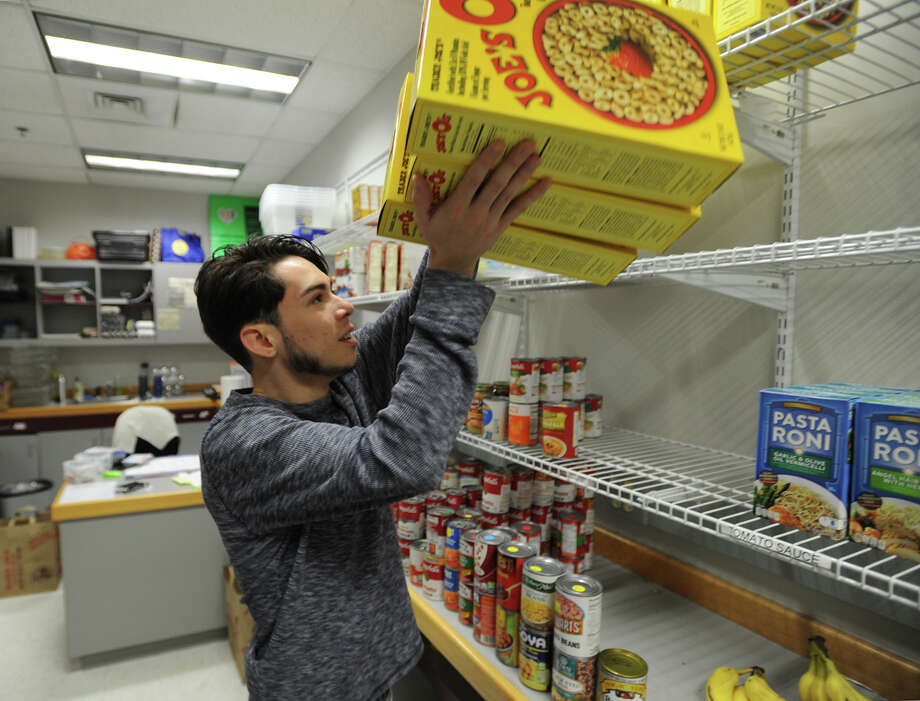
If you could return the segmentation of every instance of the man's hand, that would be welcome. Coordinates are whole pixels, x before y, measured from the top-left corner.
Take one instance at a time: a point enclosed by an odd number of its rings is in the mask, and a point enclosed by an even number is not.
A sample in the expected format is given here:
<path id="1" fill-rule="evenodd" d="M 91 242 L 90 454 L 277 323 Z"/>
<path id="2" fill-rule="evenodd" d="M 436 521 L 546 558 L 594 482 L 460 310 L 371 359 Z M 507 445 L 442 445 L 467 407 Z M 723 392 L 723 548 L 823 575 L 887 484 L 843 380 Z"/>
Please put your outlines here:
<path id="1" fill-rule="evenodd" d="M 424 178 L 415 176 L 413 186 L 413 198 L 416 222 L 430 249 L 429 267 L 450 271 L 472 277 L 478 258 L 494 244 L 510 223 L 546 192 L 551 184 L 550 178 L 544 178 L 522 194 L 518 194 L 542 161 L 535 153 L 535 143 L 529 140 L 519 143 L 498 166 L 491 170 L 504 151 L 505 145 L 502 141 L 494 141 L 477 157 L 451 194 L 443 202 L 433 205 L 431 190 Z"/>

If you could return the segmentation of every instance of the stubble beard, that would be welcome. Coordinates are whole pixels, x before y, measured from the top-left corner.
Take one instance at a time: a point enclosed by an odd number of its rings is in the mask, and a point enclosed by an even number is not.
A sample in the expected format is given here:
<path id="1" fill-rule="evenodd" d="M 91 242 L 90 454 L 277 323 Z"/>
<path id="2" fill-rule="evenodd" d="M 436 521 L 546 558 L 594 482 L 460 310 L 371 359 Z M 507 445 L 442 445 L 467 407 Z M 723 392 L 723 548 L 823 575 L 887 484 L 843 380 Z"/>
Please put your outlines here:
<path id="1" fill-rule="evenodd" d="M 283 342 L 285 349 L 285 364 L 292 373 L 300 375 L 316 375 L 335 378 L 340 376 L 353 368 L 353 363 L 347 366 L 335 367 L 324 365 L 320 359 L 315 356 L 301 350 L 293 340 L 281 329 Z"/>

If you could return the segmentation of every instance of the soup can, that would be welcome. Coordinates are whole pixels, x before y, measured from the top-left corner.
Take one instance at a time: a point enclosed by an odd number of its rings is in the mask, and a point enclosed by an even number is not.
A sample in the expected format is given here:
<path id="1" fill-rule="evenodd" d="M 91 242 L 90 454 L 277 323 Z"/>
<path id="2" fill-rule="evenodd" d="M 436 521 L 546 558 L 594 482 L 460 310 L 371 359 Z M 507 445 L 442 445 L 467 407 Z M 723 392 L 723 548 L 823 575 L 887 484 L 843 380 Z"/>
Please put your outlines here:
<path id="1" fill-rule="evenodd" d="M 496 638 L 496 597 L 494 593 L 489 593 L 474 587 L 473 593 L 474 599 L 473 626 L 473 636 L 476 641 L 485 646 L 494 647 Z"/>
<path id="2" fill-rule="evenodd" d="M 572 559 L 583 557 L 585 550 L 584 528 L 585 518 L 583 514 L 574 510 L 564 510 L 559 513 L 559 529 L 561 533 L 560 552 L 561 557 Z"/>
<path id="3" fill-rule="evenodd" d="M 463 457 L 457 464 L 457 469 L 459 477 L 459 483 L 458 485 L 461 489 L 470 484 L 475 485 L 479 485 L 481 480 L 482 464 L 479 460 L 469 457 Z"/>
<path id="4" fill-rule="evenodd" d="M 555 487 L 555 480 L 551 475 L 541 472 L 536 472 L 534 478 L 532 505 L 545 506 L 550 506 L 554 503 Z"/>
<path id="5" fill-rule="evenodd" d="M 565 574 L 564 566 L 555 559 L 542 556 L 535 556 L 525 561 L 522 576 L 521 609 L 523 621 L 532 629 L 551 631 L 553 627 L 555 592 L 556 581 Z"/>
<path id="6" fill-rule="evenodd" d="M 503 514 L 508 512 L 510 505 L 511 473 L 507 468 L 500 466 L 488 466 L 483 473 L 483 486 L 481 511 L 497 514 Z"/>
<path id="7" fill-rule="evenodd" d="M 558 502 L 571 503 L 575 501 L 576 497 L 576 485 L 570 482 L 560 479 L 556 479 L 554 483 L 554 503 Z"/>
<path id="8" fill-rule="evenodd" d="M 509 513 L 509 520 L 512 525 L 516 523 L 522 522 L 530 520 L 530 509 L 520 509 L 512 508 Z"/>
<path id="9" fill-rule="evenodd" d="M 458 488 L 450 488 L 445 491 L 446 497 L 446 505 L 450 508 L 456 511 L 462 508 L 466 505 L 466 494 L 465 490 Z"/>
<path id="10" fill-rule="evenodd" d="M 439 601 L 443 600 L 443 584 L 444 580 L 443 563 L 441 559 L 429 555 L 425 557 L 423 565 L 424 571 L 423 594 L 427 599 Z"/>
<path id="11" fill-rule="evenodd" d="M 456 469 L 452 467 L 448 467 L 442 475 L 440 486 L 440 490 L 445 492 L 450 489 L 456 489 L 459 485 L 459 474 Z"/>
<path id="12" fill-rule="evenodd" d="M 472 626 L 473 622 L 473 617 L 474 601 L 472 584 L 466 582 L 458 581 L 458 619 L 462 624 Z"/>
<path id="13" fill-rule="evenodd" d="M 587 394 L 585 398 L 584 409 L 584 437 L 601 437 L 603 433 L 601 410 L 603 406 L 603 396 L 599 394 Z"/>
<path id="14" fill-rule="evenodd" d="M 438 506 L 446 505 L 447 498 L 446 493 L 440 490 L 434 490 L 425 494 L 425 502 L 426 510 Z"/>
<path id="15" fill-rule="evenodd" d="M 510 513 L 495 514 L 484 512 L 481 519 L 481 524 L 483 528 L 493 528 L 505 526 L 510 523 Z"/>
<path id="16" fill-rule="evenodd" d="M 574 657 L 562 650 L 555 648 L 553 653 L 552 690 L 551 698 L 555 701 L 594 701 L 595 693 L 596 656 L 585 658 Z"/>
<path id="17" fill-rule="evenodd" d="M 565 357 L 563 360 L 563 395 L 565 400 L 580 400 L 585 398 L 586 390 L 585 368 L 587 360 L 585 357 Z"/>
<path id="18" fill-rule="evenodd" d="M 513 403 L 533 404 L 539 402 L 540 386 L 540 359 L 532 358 L 512 358 L 511 363 L 509 389 L 509 397 Z"/>
<path id="19" fill-rule="evenodd" d="M 535 550 L 529 546 L 512 540 L 500 546 L 497 559 L 498 603 L 500 607 L 515 611 L 520 611 L 521 597 L 522 575 L 525 561 L 537 554 Z"/>
<path id="20" fill-rule="evenodd" d="M 507 609 L 499 605 L 496 611 L 496 655 L 503 664 L 513 667 L 518 666 L 519 637 L 519 611 Z"/>
<path id="21" fill-rule="evenodd" d="M 585 487 L 579 486 L 576 489 L 576 499 L 590 499 L 594 497 L 595 493 L 593 489 Z M 595 465 L 594 463 L 590 463 L 591 467 Z"/>
<path id="22" fill-rule="evenodd" d="M 462 507 L 456 511 L 455 516 L 458 518 L 471 520 L 478 525 L 482 517 L 482 513 L 476 509 L 468 506 L 466 507 Z"/>
<path id="23" fill-rule="evenodd" d="M 400 521 L 423 521 L 425 514 L 426 505 L 425 500 L 422 496 L 414 496 L 407 499 L 400 501 L 398 505 L 398 517 Z"/>
<path id="24" fill-rule="evenodd" d="M 439 558 L 444 558 L 444 546 L 446 538 L 446 529 L 447 523 L 453 518 L 454 510 L 446 506 L 435 506 L 427 510 L 427 518 L 426 538 L 429 543 L 429 554 Z"/>
<path id="25" fill-rule="evenodd" d="M 565 568 L 567 574 L 582 574 L 587 570 L 585 558 L 584 557 L 572 558 L 567 558 L 559 555 L 558 558 Z"/>
<path id="26" fill-rule="evenodd" d="M 508 410 L 508 442 L 514 445 L 536 445 L 539 441 L 539 404 L 535 403 L 530 404 L 510 403 Z"/>
<path id="27" fill-rule="evenodd" d="M 593 497 L 589 498 L 577 498 L 571 507 L 585 516 L 584 533 L 587 535 L 594 533 L 595 507 L 595 502 Z"/>
<path id="28" fill-rule="evenodd" d="M 647 697 L 647 690 L 648 664 L 642 657 L 631 651 L 623 649 L 612 648 L 603 650 L 598 656 L 597 665 L 597 682 L 596 701 L 606 701 L 610 699 L 629 699 L 646 701 Z"/>
<path id="29" fill-rule="evenodd" d="M 445 533 L 444 552 L 445 565 L 460 568 L 460 550 L 461 538 L 464 531 L 475 529 L 476 525 L 472 519 L 453 518 L 447 522 Z"/>
<path id="30" fill-rule="evenodd" d="M 481 531 L 477 529 L 472 529 L 462 532 L 460 540 L 459 555 L 460 582 L 468 582 L 472 587 L 474 580 L 474 571 L 475 561 L 474 557 L 475 549 L 475 541 L 477 536 Z"/>
<path id="31" fill-rule="evenodd" d="M 449 567 L 445 565 L 443 569 L 443 599 L 445 607 L 449 610 L 458 611 L 458 603 L 459 569 L 454 567 Z"/>
<path id="32" fill-rule="evenodd" d="M 525 686 L 538 691 L 546 691 L 550 688 L 552 664 L 552 632 L 529 626 L 523 618 L 519 624 L 520 636 L 519 659 L 519 679 Z"/>
<path id="33" fill-rule="evenodd" d="M 550 543 L 551 533 L 551 506 L 534 506 L 531 510 L 531 521 L 538 525 L 541 530 L 541 542 L 546 543 Z"/>
<path id="34" fill-rule="evenodd" d="M 516 541 L 524 543 L 534 549 L 536 555 L 539 553 L 540 545 L 542 538 L 542 528 L 531 520 L 512 524 L 512 528 L 517 532 Z"/>
<path id="35" fill-rule="evenodd" d="M 470 508 L 476 509 L 477 511 L 481 511 L 483 490 L 481 485 L 477 483 L 478 484 L 469 484 L 463 487 L 466 497 L 466 502 Z"/>
<path id="36" fill-rule="evenodd" d="M 545 404 L 543 408 L 543 424 L 541 434 L 541 445 L 543 453 L 548 456 L 558 458 L 570 458 L 577 457 L 577 433 L 576 424 L 579 419 L 579 408 L 576 402 L 565 402 Z"/>
<path id="37" fill-rule="evenodd" d="M 541 362 L 540 397 L 539 401 L 544 402 L 558 402 L 564 400 L 564 377 L 563 358 L 543 358 Z"/>
<path id="38" fill-rule="evenodd" d="M 428 545 L 424 538 L 413 542 L 410 547 L 410 583 L 421 588 L 424 582 L 424 561 L 427 554 Z"/>
<path id="39" fill-rule="evenodd" d="M 509 539 L 509 542 L 514 540 L 517 536 L 517 532 L 509 525 L 502 525 L 500 526 L 494 527 L 494 530 L 501 532 L 507 535 Z"/>
<path id="40" fill-rule="evenodd" d="M 499 442 L 507 440 L 508 399 L 501 397 L 488 397 L 483 402 L 483 428 L 482 435 L 484 439 Z"/>
<path id="41" fill-rule="evenodd" d="M 485 592 L 495 597 L 497 589 L 497 573 L 498 551 L 501 546 L 512 539 L 509 535 L 495 529 L 482 531 L 476 536 L 474 554 L 474 583 L 477 590 Z"/>
<path id="42" fill-rule="evenodd" d="M 491 383 L 477 383 L 475 387 L 474 394 L 468 412 L 465 424 L 468 431 L 473 434 L 478 435 L 482 435 L 482 414 L 483 400 L 491 394 Z"/>
<path id="43" fill-rule="evenodd" d="M 600 637 L 602 613 L 602 601 L 603 587 L 595 578 L 579 574 L 567 574 L 556 581 L 554 612 L 554 641 L 556 648 L 576 657 L 585 658 L 598 655 L 600 651 Z"/>
<path id="44" fill-rule="evenodd" d="M 510 467 L 511 473 L 510 504 L 511 508 L 521 510 L 528 509 L 532 506 L 533 495 L 534 473 L 529 468 L 519 465 L 514 465 Z"/>

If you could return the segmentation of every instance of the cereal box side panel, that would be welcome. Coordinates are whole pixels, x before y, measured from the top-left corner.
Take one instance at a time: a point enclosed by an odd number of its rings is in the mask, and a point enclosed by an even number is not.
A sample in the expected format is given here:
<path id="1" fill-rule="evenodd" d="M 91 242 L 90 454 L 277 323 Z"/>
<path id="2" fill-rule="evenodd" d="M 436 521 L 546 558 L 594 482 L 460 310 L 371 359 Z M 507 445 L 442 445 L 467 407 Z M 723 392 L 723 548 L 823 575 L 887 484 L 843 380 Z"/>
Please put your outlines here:
<path id="1" fill-rule="evenodd" d="M 413 204 L 394 200 L 386 200 L 381 210 L 378 223 L 377 234 L 383 237 L 427 245 L 419 230 L 415 221 Z"/>

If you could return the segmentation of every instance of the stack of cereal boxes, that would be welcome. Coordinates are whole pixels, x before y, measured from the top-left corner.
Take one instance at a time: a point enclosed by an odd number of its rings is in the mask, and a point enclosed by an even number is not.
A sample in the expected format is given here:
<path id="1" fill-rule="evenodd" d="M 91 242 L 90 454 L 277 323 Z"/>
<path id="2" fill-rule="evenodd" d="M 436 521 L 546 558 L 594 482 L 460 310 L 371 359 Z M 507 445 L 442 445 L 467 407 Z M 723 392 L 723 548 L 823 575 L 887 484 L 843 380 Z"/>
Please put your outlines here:
<path id="1" fill-rule="evenodd" d="M 401 94 L 378 231 L 381 236 L 423 242 L 415 222 L 410 183 L 415 175 L 426 178 L 436 199 L 447 197 L 474 158 L 493 141 L 502 140 L 508 150 L 524 139 L 532 139 L 543 162 L 533 178 L 552 177 L 551 190 L 513 223 L 484 257 L 606 285 L 643 250 L 662 253 L 700 217 L 700 205 L 744 160 L 711 22 L 699 13 L 620 0 L 590 3 L 571 1 L 545 5 L 507 0 L 492 2 L 489 16 L 471 15 L 462 3 L 430 0 L 425 7 L 415 74 L 408 74 Z"/>
<path id="2" fill-rule="evenodd" d="M 823 383 L 761 390 L 760 411 L 754 492 L 754 513 L 782 524 L 842 541 L 849 534 L 852 540 L 915 559 L 920 559 L 920 486 L 918 450 L 920 443 L 920 394 L 907 390 L 838 383 Z"/>

